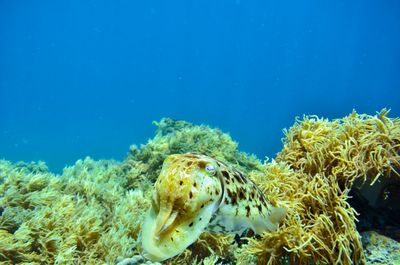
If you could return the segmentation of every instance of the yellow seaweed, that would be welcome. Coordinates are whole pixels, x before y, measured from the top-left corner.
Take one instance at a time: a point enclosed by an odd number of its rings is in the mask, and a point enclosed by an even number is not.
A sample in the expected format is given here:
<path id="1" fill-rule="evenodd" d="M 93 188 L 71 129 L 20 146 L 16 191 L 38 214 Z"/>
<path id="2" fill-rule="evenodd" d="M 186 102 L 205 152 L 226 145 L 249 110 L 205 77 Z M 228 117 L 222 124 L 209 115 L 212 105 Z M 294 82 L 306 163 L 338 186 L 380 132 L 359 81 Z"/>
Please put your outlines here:
<path id="1" fill-rule="evenodd" d="M 145 212 L 150 205 L 151 188 L 160 171 L 163 160 L 171 153 L 198 152 L 218 159 L 237 168 L 248 175 L 267 196 L 273 205 L 287 209 L 287 214 L 277 231 L 265 233 L 258 237 L 250 236 L 241 239 L 241 244 L 237 244 L 232 236 L 205 232 L 198 240 L 181 254 L 164 264 L 199 264 L 203 258 L 207 264 L 215 264 L 222 260 L 229 261 L 233 264 L 365 264 L 360 238 L 355 226 L 357 214 L 348 202 L 350 189 L 380 185 L 387 179 L 399 179 L 400 167 L 400 119 L 388 117 L 389 112 L 385 109 L 374 115 L 358 114 L 354 111 L 346 117 L 330 121 L 313 116 L 306 116 L 297 120 L 293 127 L 285 131 L 284 147 L 273 161 L 262 163 L 252 156 L 239 152 L 237 144 L 226 134 L 203 125 L 197 126 L 186 122 L 164 119 L 159 122 L 156 136 L 140 148 L 133 146 L 124 162 L 85 159 L 77 161 L 75 165 L 66 168 L 61 176 L 50 173 L 43 162 L 33 163 L 11 163 L 0 159 L 0 262 L 6 264 L 39 264 L 50 263 L 115 264 L 117 260 L 134 256 L 142 251 L 139 235 Z"/>

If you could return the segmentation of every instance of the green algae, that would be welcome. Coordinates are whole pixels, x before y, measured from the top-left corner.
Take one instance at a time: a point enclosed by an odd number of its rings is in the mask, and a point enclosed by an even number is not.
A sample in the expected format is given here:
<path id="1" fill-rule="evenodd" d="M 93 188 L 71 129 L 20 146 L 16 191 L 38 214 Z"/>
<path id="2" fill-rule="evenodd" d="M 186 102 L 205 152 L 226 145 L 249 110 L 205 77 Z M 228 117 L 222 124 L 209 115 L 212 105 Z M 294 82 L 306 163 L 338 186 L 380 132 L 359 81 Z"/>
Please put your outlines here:
<path id="1" fill-rule="evenodd" d="M 170 154 L 192 152 L 201 153 L 225 162 L 247 174 L 258 184 L 268 198 L 275 204 L 289 209 L 288 216 L 278 231 L 244 239 L 234 240 L 234 236 L 204 233 L 199 240 L 178 256 L 166 262 L 166 264 L 200 264 L 201 259 L 206 259 L 208 265 L 222 262 L 234 264 L 278 264 L 287 261 L 303 264 L 313 262 L 350 264 L 354 262 L 364 262 L 359 236 L 355 228 L 356 214 L 347 202 L 348 192 L 357 178 L 372 185 L 379 178 L 396 177 L 399 166 L 400 134 L 399 119 L 389 119 L 385 110 L 374 116 L 352 114 L 340 120 L 329 121 L 312 116 L 299 120 L 286 134 L 283 149 L 273 161 L 263 163 L 253 156 L 239 151 L 237 143 L 228 135 L 217 129 L 166 118 L 154 124 L 158 127 L 155 136 L 144 145 L 131 147 L 125 160 L 121 162 L 109 160 L 95 161 L 88 157 L 65 169 L 61 175 L 51 173 L 43 162 L 33 163 L 12 163 L 0 160 L 0 262 L 7 264 L 69 264 L 73 263 L 92 264 L 115 264 L 119 261 L 140 254 L 140 229 L 144 214 L 150 205 L 149 198 L 153 184 L 159 174 L 164 159 Z"/>

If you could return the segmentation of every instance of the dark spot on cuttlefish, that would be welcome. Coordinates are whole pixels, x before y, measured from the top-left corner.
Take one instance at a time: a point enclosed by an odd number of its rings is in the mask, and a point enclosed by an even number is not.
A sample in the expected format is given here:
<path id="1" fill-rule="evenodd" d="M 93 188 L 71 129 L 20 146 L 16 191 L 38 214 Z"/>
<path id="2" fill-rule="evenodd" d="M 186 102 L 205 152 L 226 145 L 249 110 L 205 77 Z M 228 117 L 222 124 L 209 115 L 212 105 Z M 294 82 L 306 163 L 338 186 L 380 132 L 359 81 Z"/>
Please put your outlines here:
<path id="1" fill-rule="evenodd" d="M 284 209 L 272 206 L 266 199 L 264 194 L 257 188 L 253 182 L 240 172 L 222 162 L 207 156 L 189 153 L 172 155 L 168 156 L 165 160 L 160 174 L 154 186 L 153 198 L 157 198 L 157 203 L 152 203 L 142 226 L 141 237 L 144 256 L 153 261 L 162 261 L 178 255 L 199 238 L 206 229 L 212 231 L 216 228 L 220 232 L 241 234 L 247 230 L 253 231 L 256 235 L 268 231 L 274 231 L 286 214 Z M 266 214 L 262 214 L 262 204 L 266 209 Z"/>

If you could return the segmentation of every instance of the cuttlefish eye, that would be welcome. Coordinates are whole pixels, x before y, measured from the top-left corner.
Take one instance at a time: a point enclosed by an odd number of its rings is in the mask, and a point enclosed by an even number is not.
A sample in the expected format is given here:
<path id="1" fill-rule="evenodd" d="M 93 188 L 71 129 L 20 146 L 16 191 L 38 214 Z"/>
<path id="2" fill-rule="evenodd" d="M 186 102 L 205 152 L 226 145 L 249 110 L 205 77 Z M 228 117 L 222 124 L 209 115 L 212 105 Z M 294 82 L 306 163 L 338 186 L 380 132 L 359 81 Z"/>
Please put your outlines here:
<path id="1" fill-rule="evenodd" d="M 206 171 L 212 173 L 216 171 L 214 170 L 216 170 L 214 165 L 210 164 L 207 164 L 205 168 Z"/>

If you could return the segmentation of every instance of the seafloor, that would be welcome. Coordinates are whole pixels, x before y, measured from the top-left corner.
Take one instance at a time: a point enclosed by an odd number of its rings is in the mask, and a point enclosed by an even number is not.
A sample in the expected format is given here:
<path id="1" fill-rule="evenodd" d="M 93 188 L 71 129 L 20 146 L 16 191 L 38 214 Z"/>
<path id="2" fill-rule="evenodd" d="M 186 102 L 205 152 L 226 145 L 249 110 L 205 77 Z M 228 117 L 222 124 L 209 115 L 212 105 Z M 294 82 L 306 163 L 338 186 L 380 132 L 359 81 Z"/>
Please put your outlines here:
<path id="1" fill-rule="evenodd" d="M 254 181 L 273 205 L 287 209 L 287 214 L 277 231 L 255 235 L 250 233 L 243 235 L 216 234 L 204 232 L 198 240 L 181 254 L 162 263 L 169 264 L 400 264 L 399 249 L 400 231 L 399 227 L 400 189 L 400 119 L 389 117 L 388 111 L 383 110 L 373 116 L 353 113 L 343 118 L 331 121 L 313 116 L 304 116 L 285 132 L 284 147 L 272 161 L 261 161 L 255 157 L 239 151 L 237 143 L 227 134 L 204 125 L 197 126 L 187 122 L 164 119 L 157 123 L 156 136 L 140 147 L 131 146 L 129 153 L 124 161 L 102 160 L 96 161 L 88 157 L 77 161 L 74 166 L 66 167 L 61 175 L 50 173 L 44 162 L 31 163 L 0 161 L 0 264 L 135 264 L 150 263 L 139 256 L 142 251 L 140 237 L 143 218 L 151 205 L 150 200 L 153 185 L 159 174 L 164 159 L 171 154 L 194 152 L 204 154 L 222 161 L 241 171 Z"/>

